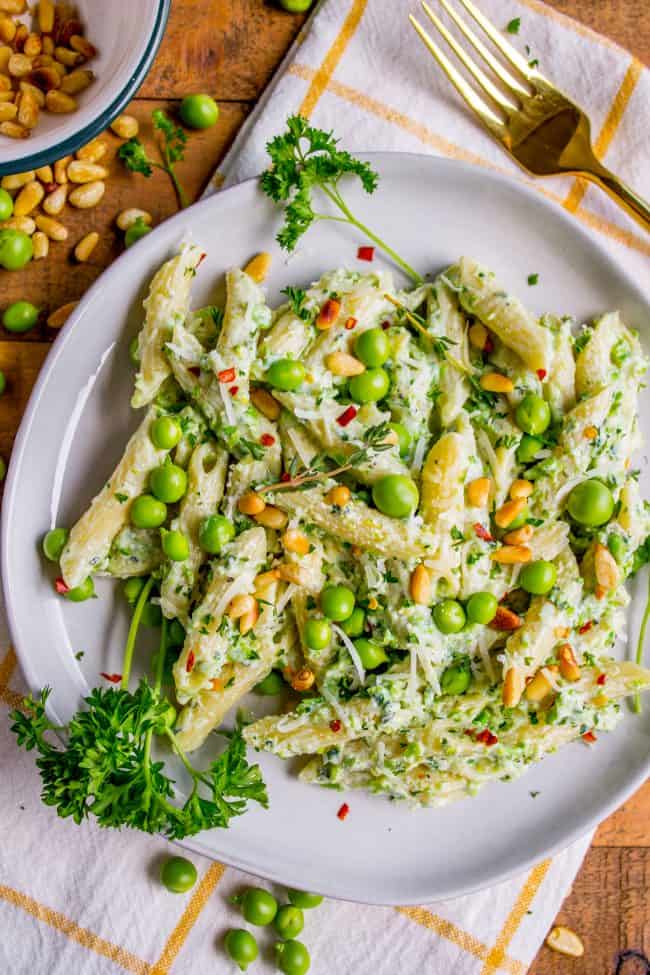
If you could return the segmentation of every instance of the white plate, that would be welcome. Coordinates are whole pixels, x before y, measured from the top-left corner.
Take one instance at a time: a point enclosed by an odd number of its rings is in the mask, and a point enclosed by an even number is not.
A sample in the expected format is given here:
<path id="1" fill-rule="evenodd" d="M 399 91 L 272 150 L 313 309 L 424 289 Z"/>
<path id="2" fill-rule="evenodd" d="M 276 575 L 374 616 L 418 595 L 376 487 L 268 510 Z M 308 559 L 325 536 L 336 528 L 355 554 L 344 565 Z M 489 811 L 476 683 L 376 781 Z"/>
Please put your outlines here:
<path id="1" fill-rule="evenodd" d="M 53 685 L 52 708 L 60 721 L 71 713 L 101 672 L 119 670 L 128 616 L 117 583 L 99 580 L 99 600 L 74 606 L 53 595 L 52 576 L 39 553 L 39 540 L 51 524 L 72 524 L 105 480 L 137 419 L 128 406 L 133 378 L 127 348 L 141 321 L 140 303 L 152 273 L 188 234 L 208 253 L 193 287 L 196 304 L 208 301 L 225 267 L 242 264 L 262 248 L 274 253 L 268 292 L 272 304 L 287 283 L 305 285 L 338 264 L 365 270 L 384 264 L 379 257 L 372 266 L 355 259 L 359 236 L 338 224 L 317 223 L 308 233 L 297 255 L 287 262 L 274 241 L 279 216 L 252 181 L 207 200 L 167 222 L 122 257 L 90 289 L 55 344 L 43 368 L 18 435 L 4 496 L 2 566 L 6 600 L 16 647 L 31 688 Z M 259 758 L 272 800 L 268 812 L 255 807 L 226 831 L 212 831 L 186 845 L 255 874 L 341 898 L 385 904 L 423 903 L 459 895 L 502 879 L 570 843 L 613 811 L 649 774 L 650 704 L 640 718 L 629 714 L 615 733 L 601 736 L 595 748 L 576 743 L 544 762 L 515 783 L 491 785 L 476 798 L 441 809 L 413 811 L 387 800 L 354 793 L 346 795 L 298 783 L 282 761 L 265 754 Z M 422 272 L 436 271 L 466 252 L 489 266 L 537 312 L 571 313 L 580 320 L 618 307 L 628 323 L 647 335 L 650 309 L 636 286 L 571 218 L 541 196 L 499 176 L 455 162 L 411 155 L 379 154 L 369 158 L 381 175 L 379 190 L 370 198 L 353 184 L 345 191 L 354 209 Z M 335 814 L 345 799 L 351 810 L 344 823 Z M 648 392 L 642 399 L 643 424 L 648 427 Z M 539 273 L 539 285 L 527 287 L 527 275 Z M 642 463 L 645 496 L 649 496 L 647 467 Z"/>

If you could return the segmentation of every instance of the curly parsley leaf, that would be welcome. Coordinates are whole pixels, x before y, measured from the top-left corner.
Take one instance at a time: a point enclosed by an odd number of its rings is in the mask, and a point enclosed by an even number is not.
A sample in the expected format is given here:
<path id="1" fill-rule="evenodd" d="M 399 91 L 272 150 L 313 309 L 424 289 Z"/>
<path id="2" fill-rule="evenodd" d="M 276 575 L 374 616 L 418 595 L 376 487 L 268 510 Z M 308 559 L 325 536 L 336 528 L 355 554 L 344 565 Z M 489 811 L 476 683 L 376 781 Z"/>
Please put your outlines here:
<path id="1" fill-rule="evenodd" d="M 154 168 L 160 169 L 167 173 L 172 181 L 182 208 L 188 207 L 189 201 L 185 191 L 179 181 L 174 167 L 177 162 L 183 160 L 188 135 L 162 109 L 157 109 L 152 112 L 152 121 L 154 129 L 159 137 L 158 146 L 163 162 L 159 163 L 149 157 L 144 146 L 138 138 L 133 138 L 124 143 L 118 151 L 118 156 L 130 171 L 140 173 L 146 177 L 151 177 Z"/>
<path id="2" fill-rule="evenodd" d="M 140 173 L 147 177 L 151 176 L 156 163 L 151 161 L 148 157 L 144 146 L 139 139 L 134 137 L 130 139 L 121 145 L 118 151 L 118 157 L 130 171 Z"/>

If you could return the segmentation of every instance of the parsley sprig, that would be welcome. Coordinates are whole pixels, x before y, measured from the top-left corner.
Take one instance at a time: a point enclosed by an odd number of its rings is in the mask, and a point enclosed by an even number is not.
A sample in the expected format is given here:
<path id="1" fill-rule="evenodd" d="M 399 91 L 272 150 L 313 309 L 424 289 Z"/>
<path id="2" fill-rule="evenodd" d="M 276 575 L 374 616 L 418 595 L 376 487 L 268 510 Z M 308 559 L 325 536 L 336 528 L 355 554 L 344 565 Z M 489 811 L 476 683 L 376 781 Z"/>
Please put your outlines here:
<path id="1" fill-rule="evenodd" d="M 189 206 L 188 197 L 177 176 L 174 164 L 183 160 L 187 137 L 185 131 L 179 126 L 161 109 L 157 109 L 152 112 L 152 119 L 154 130 L 158 135 L 157 144 L 163 163 L 151 159 L 141 141 L 135 137 L 122 144 L 118 152 L 118 156 L 130 171 L 140 173 L 146 177 L 151 177 L 154 168 L 160 169 L 168 174 L 174 186 L 181 208 Z"/>
<path id="2" fill-rule="evenodd" d="M 282 248 L 289 252 L 294 250 L 299 239 L 316 220 L 331 220 L 351 224 L 383 250 L 417 283 L 421 283 L 422 277 L 387 244 L 352 214 L 341 193 L 340 184 L 344 176 L 358 176 L 366 193 L 372 194 L 377 187 L 378 175 L 368 163 L 355 158 L 348 152 L 338 148 L 338 141 L 329 133 L 311 126 L 305 117 L 297 115 L 288 118 L 286 133 L 277 136 L 266 145 L 272 165 L 261 177 L 262 190 L 275 202 L 285 204 L 284 223 L 276 238 Z M 314 210 L 312 194 L 318 188 L 340 212 L 342 217 Z"/>

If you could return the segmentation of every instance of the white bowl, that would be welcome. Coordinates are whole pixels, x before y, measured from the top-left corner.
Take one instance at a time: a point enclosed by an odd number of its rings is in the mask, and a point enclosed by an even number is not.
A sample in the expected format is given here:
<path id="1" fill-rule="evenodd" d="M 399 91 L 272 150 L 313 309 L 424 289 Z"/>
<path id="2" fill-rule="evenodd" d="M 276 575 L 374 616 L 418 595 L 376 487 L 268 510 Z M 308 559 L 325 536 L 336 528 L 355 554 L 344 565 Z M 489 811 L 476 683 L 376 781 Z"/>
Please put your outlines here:
<path id="1" fill-rule="evenodd" d="M 56 115 L 43 112 L 30 138 L 20 141 L 0 135 L 0 175 L 32 169 L 52 162 L 76 150 L 106 128 L 131 99 L 142 82 L 156 54 L 165 30 L 171 0 L 114 0 L 108 3 L 104 0 L 77 0 L 77 7 L 85 27 L 85 35 L 98 49 L 99 53 L 90 66 L 97 77 L 92 85 L 79 96 L 79 109 L 72 114 Z"/>

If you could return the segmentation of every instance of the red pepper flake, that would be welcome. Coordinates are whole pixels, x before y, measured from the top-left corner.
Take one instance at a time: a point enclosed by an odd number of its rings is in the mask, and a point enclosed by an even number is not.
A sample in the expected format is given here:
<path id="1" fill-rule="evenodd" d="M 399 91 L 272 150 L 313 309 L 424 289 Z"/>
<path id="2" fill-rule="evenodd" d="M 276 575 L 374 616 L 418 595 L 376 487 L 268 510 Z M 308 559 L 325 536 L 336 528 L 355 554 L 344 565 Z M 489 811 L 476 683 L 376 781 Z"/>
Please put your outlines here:
<path id="1" fill-rule="evenodd" d="M 375 248 L 372 246 L 359 246 L 357 253 L 357 259 L 370 262 L 374 260 L 374 256 Z"/>
<path id="2" fill-rule="evenodd" d="M 475 733 L 473 729 L 465 729 L 464 732 L 465 735 L 471 738 L 474 738 Z"/>
<path id="3" fill-rule="evenodd" d="M 484 526 L 479 523 L 475 523 L 473 527 L 476 535 L 481 539 L 485 541 L 491 542 L 495 541 L 493 537 L 490 533 Z"/>
<path id="4" fill-rule="evenodd" d="M 287 472 L 286 471 L 281 474 L 280 479 L 281 482 L 286 483 L 290 481 L 291 479 L 291 475 Z"/>
<path id="5" fill-rule="evenodd" d="M 349 317 L 346 321 L 344 326 L 346 330 L 353 330 L 357 323 L 357 319 L 354 317 Z"/>
<path id="6" fill-rule="evenodd" d="M 582 738 L 585 742 L 589 744 L 593 743 L 597 741 L 597 736 L 591 731 L 583 733 Z"/>
<path id="7" fill-rule="evenodd" d="M 260 442 L 263 446 L 268 447 L 272 446 L 275 442 L 275 437 L 268 433 L 263 433 L 260 438 Z"/>
<path id="8" fill-rule="evenodd" d="M 350 809 L 348 803 L 343 803 L 339 809 L 337 813 L 337 817 L 342 821 L 346 818 L 349 813 Z"/>
<path id="9" fill-rule="evenodd" d="M 240 387 L 236 386 L 232 386 L 231 388 L 230 386 L 229 392 L 232 396 L 236 395 Z"/>
<path id="10" fill-rule="evenodd" d="M 193 651 L 190 651 L 187 658 L 186 665 L 186 672 L 190 673 L 192 671 L 195 661 L 195 655 Z"/>
<path id="11" fill-rule="evenodd" d="M 201 371 L 199 367 L 189 367 L 188 371 L 197 378 L 199 376 Z"/>
<path id="12" fill-rule="evenodd" d="M 608 676 L 604 673 L 600 673 L 596 681 L 598 685 L 602 686 L 606 683 L 607 677 Z"/>
<path id="13" fill-rule="evenodd" d="M 357 414 L 357 410 L 354 406 L 350 405 L 346 409 L 342 414 L 337 417 L 337 422 L 340 426 L 345 427 L 355 418 Z"/>
<path id="14" fill-rule="evenodd" d="M 489 333 L 484 344 L 483 350 L 483 354 L 487 355 L 491 354 L 494 350 L 494 342 L 492 337 Z"/>
<path id="15" fill-rule="evenodd" d="M 120 683 L 122 679 L 122 675 L 117 673 L 109 674 L 104 672 L 100 672 L 100 676 L 106 680 L 112 683 L 116 684 Z"/>
<path id="16" fill-rule="evenodd" d="M 380 327 L 385 331 L 389 329 L 391 325 L 390 321 L 386 320 L 382 322 Z"/>
<path id="17" fill-rule="evenodd" d="M 485 729 L 476 735 L 476 741 L 480 742 L 484 744 L 489 747 L 497 743 L 498 741 L 498 737 L 492 733 L 489 729 Z"/>
<path id="18" fill-rule="evenodd" d="M 594 621 L 588 621 L 579 628 L 578 633 L 582 635 L 590 631 L 594 624 Z"/>
<path id="19" fill-rule="evenodd" d="M 235 378 L 236 374 L 235 369 L 232 367 L 227 369 L 221 370 L 217 375 L 218 380 L 223 383 L 228 383 L 232 382 Z"/>
<path id="20" fill-rule="evenodd" d="M 547 372 L 545 369 L 537 369 L 536 373 L 540 381 L 542 381 L 546 378 Z"/>
<path id="21" fill-rule="evenodd" d="M 200 256 L 198 261 L 196 265 L 196 268 L 198 268 L 207 256 L 207 252 L 203 252 Z"/>
<path id="22" fill-rule="evenodd" d="M 330 722 L 329 726 L 331 731 L 335 733 L 339 732 L 342 726 L 341 721 L 337 719 L 335 719 Z"/>
<path id="23" fill-rule="evenodd" d="M 68 592 L 70 588 L 65 582 L 62 577 L 58 577 L 55 581 L 55 589 L 58 594 L 64 595 Z"/>

